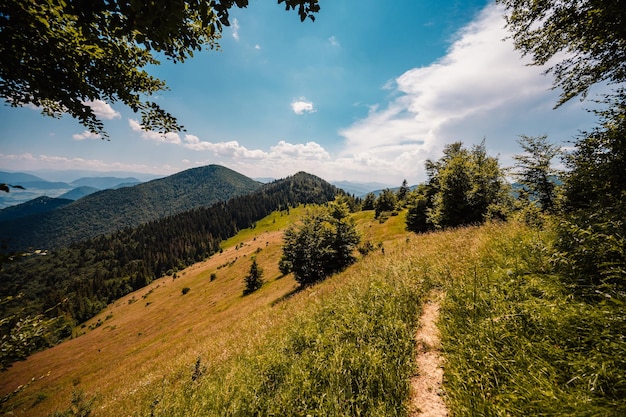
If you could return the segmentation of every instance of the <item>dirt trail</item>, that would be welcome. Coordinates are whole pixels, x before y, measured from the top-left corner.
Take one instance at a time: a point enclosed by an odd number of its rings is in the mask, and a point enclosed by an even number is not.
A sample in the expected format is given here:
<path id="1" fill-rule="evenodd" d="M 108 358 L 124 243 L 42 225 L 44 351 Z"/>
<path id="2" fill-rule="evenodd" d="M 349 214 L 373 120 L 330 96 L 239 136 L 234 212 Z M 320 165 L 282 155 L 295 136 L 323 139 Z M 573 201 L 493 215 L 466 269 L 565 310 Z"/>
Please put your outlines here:
<path id="1" fill-rule="evenodd" d="M 416 333 L 417 351 L 416 362 L 418 370 L 416 375 L 411 380 L 410 417 L 443 417 L 448 416 L 448 411 L 444 401 L 442 387 L 443 373 L 439 334 L 436 324 L 439 316 L 440 303 L 443 297 L 442 293 L 436 292 L 431 294 L 428 301 L 424 304 L 422 314 L 420 318 L 420 327 Z"/>

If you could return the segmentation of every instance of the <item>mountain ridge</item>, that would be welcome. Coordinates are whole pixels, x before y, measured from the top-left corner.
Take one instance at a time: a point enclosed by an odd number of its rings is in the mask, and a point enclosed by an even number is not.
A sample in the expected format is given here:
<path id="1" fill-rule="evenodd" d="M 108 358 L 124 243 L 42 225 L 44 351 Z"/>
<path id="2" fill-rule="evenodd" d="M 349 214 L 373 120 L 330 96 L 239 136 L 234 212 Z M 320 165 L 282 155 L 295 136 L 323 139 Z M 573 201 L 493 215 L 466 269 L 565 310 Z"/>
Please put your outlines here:
<path id="1" fill-rule="evenodd" d="M 23 250 L 30 247 L 45 249 L 62 246 L 85 239 L 129 227 L 203 206 L 207 206 L 219 201 L 225 201 L 235 196 L 251 192 L 259 188 L 261 184 L 230 169 L 217 165 L 209 165 L 204 167 L 193 168 L 167 177 L 146 182 L 130 187 L 95 192 L 56 210 L 20 218 L 13 221 L 0 223 L 0 240 L 7 244 L 11 250 Z"/>

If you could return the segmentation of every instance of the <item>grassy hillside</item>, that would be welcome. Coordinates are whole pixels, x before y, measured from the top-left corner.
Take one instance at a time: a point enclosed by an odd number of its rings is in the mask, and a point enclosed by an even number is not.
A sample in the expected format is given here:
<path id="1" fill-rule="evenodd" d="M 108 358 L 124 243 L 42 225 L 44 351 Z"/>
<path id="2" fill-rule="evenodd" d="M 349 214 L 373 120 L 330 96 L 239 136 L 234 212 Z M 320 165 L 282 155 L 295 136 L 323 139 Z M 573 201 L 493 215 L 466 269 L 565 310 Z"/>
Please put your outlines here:
<path id="1" fill-rule="evenodd" d="M 299 292 L 291 276 L 281 277 L 277 267 L 282 231 L 307 211 L 303 207 L 269 216 L 223 244 L 223 252 L 178 273 L 178 278 L 166 277 L 118 301 L 76 331 L 73 339 L 15 364 L 1 377 L 0 394 L 6 398 L 1 411 L 21 415 L 44 416 L 54 411 L 68 410 L 74 391 L 74 403 L 91 408 L 93 416 L 141 415 L 170 416 L 257 415 L 332 415 L 407 416 L 410 376 L 414 374 L 415 334 L 422 302 L 434 287 L 445 294 L 441 322 L 445 360 L 445 392 L 451 415 L 559 415 L 562 409 L 569 415 L 624 415 L 624 319 L 618 299 L 599 305 L 587 305 L 573 299 L 549 271 L 549 233 L 514 223 L 488 225 L 420 235 L 405 233 L 403 213 L 380 224 L 371 211 L 354 215 L 364 239 L 378 248 L 342 273 Z M 251 295 L 243 296 L 244 279 L 254 256 L 264 272 L 265 286 Z"/>

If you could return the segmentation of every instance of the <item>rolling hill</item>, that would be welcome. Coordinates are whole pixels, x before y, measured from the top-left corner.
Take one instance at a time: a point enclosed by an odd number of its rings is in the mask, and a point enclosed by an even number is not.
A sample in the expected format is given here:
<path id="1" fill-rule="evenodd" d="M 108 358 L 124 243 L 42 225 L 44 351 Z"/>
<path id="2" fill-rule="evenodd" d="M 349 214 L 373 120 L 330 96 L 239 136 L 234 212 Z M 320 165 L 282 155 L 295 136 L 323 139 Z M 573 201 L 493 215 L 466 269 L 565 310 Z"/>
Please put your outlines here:
<path id="1" fill-rule="evenodd" d="M 96 192 L 100 191 L 100 189 L 88 186 L 79 186 L 59 196 L 58 198 L 62 198 L 72 200 L 74 201 Z"/>
<path id="2" fill-rule="evenodd" d="M 53 211 L 70 204 L 73 200 L 68 198 L 53 198 L 42 196 L 18 205 L 5 208 L 5 209 L 0 210 L 0 223 L 4 222 L 13 221 L 20 218 L 32 216 L 38 216 Z"/>
<path id="3" fill-rule="evenodd" d="M 67 245 L 81 240 L 115 231 L 218 202 L 227 200 L 233 197 L 249 193 L 259 188 L 261 184 L 234 171 L 216 164 L 184 171 L 168 177 L 114 190 L 106 190 L 91 194 L 59 209 L 38 215 L 34 215 L 0 223 L 0 240 L 13 250 L 24 250 L 28 248 L 48 249 Z"/>

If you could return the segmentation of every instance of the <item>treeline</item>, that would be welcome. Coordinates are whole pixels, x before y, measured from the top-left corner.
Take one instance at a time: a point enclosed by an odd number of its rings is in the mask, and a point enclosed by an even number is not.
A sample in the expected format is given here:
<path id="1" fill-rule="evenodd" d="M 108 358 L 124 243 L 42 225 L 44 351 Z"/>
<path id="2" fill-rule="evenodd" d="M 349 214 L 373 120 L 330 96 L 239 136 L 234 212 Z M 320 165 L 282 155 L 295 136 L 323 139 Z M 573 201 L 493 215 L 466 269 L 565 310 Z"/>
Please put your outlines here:
<path id="1" fill-rule="evenodd" d="M 283 210 L 302 204 L 322 204 L 333 200 L 340 190 L 319 178 L 305 173 L 298 174 L 266 185 L 256 192 L 207 207 L 197 209 L 82 242 L 42 255 L 33 255 L 25 259 L 7 264 L 0 273 L 1 293 L 2 334 L 8 335 L 22 318 L 43 315 L 47 318 L 62 318 L 55 322 L 55 335 L 49 335 L 51 344 L 60 337 L 67 336 L 72 326 L 92 317 L 113 301 L 148 284 L 155 279 L 204 259 L 219 251 L 221 242 L 276 210 Z"/>

